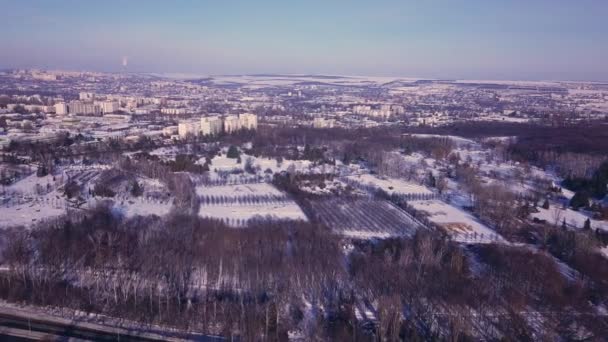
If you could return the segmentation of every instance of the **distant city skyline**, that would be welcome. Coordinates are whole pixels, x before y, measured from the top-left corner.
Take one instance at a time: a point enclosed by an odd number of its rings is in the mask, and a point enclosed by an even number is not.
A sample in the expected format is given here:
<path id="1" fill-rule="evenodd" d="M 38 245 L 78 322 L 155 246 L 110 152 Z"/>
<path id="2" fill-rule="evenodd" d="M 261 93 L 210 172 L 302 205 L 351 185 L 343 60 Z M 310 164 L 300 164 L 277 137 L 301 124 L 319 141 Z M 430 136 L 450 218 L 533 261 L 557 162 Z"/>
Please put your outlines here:
<path id="1" fill-rule="evenodd" d="M 548 0 L 499 2 L 478 0 L 432 1 L 404 1 L 390 0 L 368 1 L 349 0 L 292 2 L 275 0 L 251 1 L 115 1 L 36 0 L 32 1 L 0 1 L 4 13 L 0 26 L 0 69 L 31 68 L 116 72 L 183 73 L 207 75 L 246 74 L 324 74 L 459 79 L 608 81 L 608 27 L 604 23 L 608 10 L 608 1 L 596 0 Z"/>

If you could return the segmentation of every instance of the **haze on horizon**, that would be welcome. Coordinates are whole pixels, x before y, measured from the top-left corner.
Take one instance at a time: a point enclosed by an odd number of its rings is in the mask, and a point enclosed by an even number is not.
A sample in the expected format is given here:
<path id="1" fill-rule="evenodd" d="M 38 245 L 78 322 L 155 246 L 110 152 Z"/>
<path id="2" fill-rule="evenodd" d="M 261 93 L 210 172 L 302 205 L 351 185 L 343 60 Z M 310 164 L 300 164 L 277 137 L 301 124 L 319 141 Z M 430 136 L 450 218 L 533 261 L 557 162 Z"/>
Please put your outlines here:
<path id="1" fill-rule="evenodd" d="M 400 1 L 316 0 L 295 2 L 274 0 L 248 1 L 231 0 L 223 1 L 80 1 L 68 0 L 46 1 L 0 1 L 4 16 L 0 21 L 0 68 L 28 68 L 165 73 L 230 74 L 249 74 L 270 73 L 399 76 L 466 79 L 573 80 L 608 81 L 608 26 L 604 23 L 608 10 L 608 2 L 604 0 L 549 0 L 497 2 L 480 0 L 428 1 Z"/>

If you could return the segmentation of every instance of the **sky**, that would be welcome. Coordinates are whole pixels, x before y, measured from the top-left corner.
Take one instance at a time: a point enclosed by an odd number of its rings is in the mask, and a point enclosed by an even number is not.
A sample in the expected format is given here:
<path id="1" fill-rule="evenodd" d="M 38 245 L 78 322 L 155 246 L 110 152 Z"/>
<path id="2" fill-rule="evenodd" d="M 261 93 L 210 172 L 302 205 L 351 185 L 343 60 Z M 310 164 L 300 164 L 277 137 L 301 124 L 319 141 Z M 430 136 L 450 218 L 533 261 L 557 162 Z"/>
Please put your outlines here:
<path id="1" fill-rule="evenodd" d="M 4 0 L 0 0 L 0 68 L 32 68 L 121 72 L 185 73 L 214 75 L 275 73 L 388 76 L 459 79 L 564 80 L 608 81 L 608 0 L 246 0 Z"/>

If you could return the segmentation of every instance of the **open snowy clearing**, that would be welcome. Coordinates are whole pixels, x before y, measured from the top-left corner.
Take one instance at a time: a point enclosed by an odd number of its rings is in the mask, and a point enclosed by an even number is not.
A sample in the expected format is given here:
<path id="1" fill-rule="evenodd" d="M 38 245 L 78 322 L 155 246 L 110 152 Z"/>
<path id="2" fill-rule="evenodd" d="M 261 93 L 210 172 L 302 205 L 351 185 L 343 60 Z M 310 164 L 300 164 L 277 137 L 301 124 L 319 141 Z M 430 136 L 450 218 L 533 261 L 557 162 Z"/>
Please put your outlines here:
<path id="1" fill-rule="evenodd" d="M 30 202 L 8 207 L 4 206 L 0 206 L 0 227 L 29 226 L 34 223 L 37 223 L 47 219 L 60 216 L 66 213 L 66 209 L 63 200 L 59 201 L 54 201 L 49 198 L 48 203 L 44 197 L 44 201 L 37 202 L 35 201 Z"/>
<path id="2" fill-rule="evenodd" d="M 172 206 L 171 203 L 154 201 L 148 201 L 141 199 L 130 199 L 128 200 L 119 202 L 115 202 L 115 208 L 118 208 L 127 217 L 156 215 L 161 217 L 167 215 L 170 211 Z"/>
<path id="3" fill-rule="evenodd" d="M 359 175 L 348 176 L 347 179 L 355 181 L 365 186 L 372 186 L 381 189 L 390 195 L 395 194 L 399 195 L 418 194 L 432 194 L 434 193 L 425 186 L 403 180 L 391 178 L 381 178 L 377 176 L 369 174 L 361 174 Z"/>
<path id="4" fill-rule="evenodd" d="M 251 183 L 247 184 L 241 184 L 214 186 L 197 186 L 196 191 L 197 195 L 201 197 L 201 204 L 199 210 L 199 216 L 210 218 L 219 219 L 232 226 L 241 226 L 246 225 L 247 221 L 256 217 L 263 218 L 269 218 L 281 220 L 307 220 L 306 216 L 298 205 L 292 200 L 287 198 L 285 194 L 270 184 L 266 183 Z"/>
<path id="5" fill-rule="evenodd" d="M 196 192 L 198 196 L 223 196 L 230 197 L 253 196 L 283 196 L 283 193 L 270 184 L 266 183 L 253 183 L 249 184 L 228 185 L 216 186 L 196 186 Z"/>
<path id="6" fill-rule="evenodd" d="M 455 144 L 459 146 L 470 145 L 478 145 L 475 141 L 458 136 L 449 135 L 427 134 L 421 134 L 417 133 L 419 134 L 411 134 L 411 136 L 419 138 L 447 138 L 454 142 Z"/>
<path id="7" fill-rule="evenodd" d="M 557 224 L 561 225 L 565 219 L 567 227 L 582 229 L 586 220 L 589 218 L 592 229 L 599 229 L 608 231 L 608 221 L 599 221 L 590 218 L 582 212 L 576 211 L 569 208 L 568 209 L 556 208 L 545 209 L 538 207 L 539 212 L 531 214 L 531 217 L 543 220 L 550 224 L 555 224 L 557 219 Z"/>
<path id="8" fill-rule="evenodd" d="M 460 209 L 450 205 L 440 200 L 427 200 L 423 201 L 408 201 L 408 204 L 420 211 L 427 213 L 429 220 L 445 228 L 452 238 L 456 241 L 471 243 L 488 243 L 500 241 L 504 241 L 502 237 L 492 230 L 481 223 L 470 214 Z"/>
<path id="9" fill-rule="evenodd" d="M 57 177 L 53 181 L 53 175 L 48 175 L 43 177 L 39 177 L 34 173 L 4 188 L 6 193 L 16 193 L 24 195 L 34 195 L 40 192 L 44 192 L 48 188 L 55 188 L 60 182 Z"/>
<path id="10" fill-rule="evenodd" d="M 233 204 L 225 205 L 201 205 L 199 212 L 199 216 L 208 218 L 219 219 L 232 226 L 242 226 L 246 224 L 248 220 L 255 218 L 269 218 L 283 220 L 296 220 L 307 221 L 306 217 L 298 205 L 292 201 L 286 201 L 281 203 L 277 203 L 246 205 Z"/>

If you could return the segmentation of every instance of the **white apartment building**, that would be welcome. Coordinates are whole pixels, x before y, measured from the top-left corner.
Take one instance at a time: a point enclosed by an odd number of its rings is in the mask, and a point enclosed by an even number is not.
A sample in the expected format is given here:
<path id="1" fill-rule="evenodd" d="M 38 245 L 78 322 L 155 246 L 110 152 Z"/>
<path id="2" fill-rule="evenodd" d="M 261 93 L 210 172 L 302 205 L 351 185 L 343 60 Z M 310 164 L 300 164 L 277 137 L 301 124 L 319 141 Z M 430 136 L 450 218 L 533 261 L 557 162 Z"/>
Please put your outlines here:
<path id="1" fill-rule="evenodd" d="M 174 115 L 187 114 L 187 109 L 185 108 L 162 108 L 160 113 Z"/>
<path id="2" fill-rule="evenodd" d="M 224 131 L 227 133 L 233 133 L 241 129 L 239 117 L 236 115 L 229 115 L 224 118 Z"/>
<path id="3" fill-rule="evenodd" d="M 101 114 L 101 108 L 98 106 L 92 103 L 86 103 L 79 101 L 73 101 L 69 103 L 68 107 L 68 111 L 70 114 L 93 115 L 97 115 Z"/>
<path id="4" fill-rule="evenodd" d="M 257 115 L 249 113 L 244 113 L 246 114 L 240 114 L 239 117 L 240 129 L 246 129 L 253 130 L 257 129 Z"/>
<path id="5" fill-rule="evenodd" d="M 189 136 L 196 136 L 200 135 L 201 131 L 201 125 L 200 121 L 190 121 L 186 122 L 180 122 L 178 125 L 178 134 L 181 139 L 187 138 Z"/>
<path id="6" fill-rule="evenodd" d="M 201 118 L 201 123 L 200 121 L 201 129 L 201 134 L 204 135 L 216 135 L 221 133 L 222 131 L 222 121 L 220 117 L 216 116 L 213 116 L 209 117 L 205 117 Z"/>
<path id="7" fill-rule="evenodd" d="M 104 114 L 113 113 L 119 110 L 119 103 L 115 101 L 104 101 L 97 104 L 100 106 L 101 110 Z"/>
<path id="8" fill-rule="evenodd" d="M 375 109 L 368 105 L 357 105 L 353 107 L 353 113 L 356 114 L 369 116 L 376 117 L 388 118 L 394 114 L 403 114 L 405 109 L 401 106 L 397 105 L 384 104 L 379 107 L 379 109 Z"/>
<path id="9" fill-rule="evenodd" d="M 55 113 L 58 115 L 67 115 L 68 113 L 68 107 L 66 103 L 62 102 L 54 105 L 55 109 Z"/>

